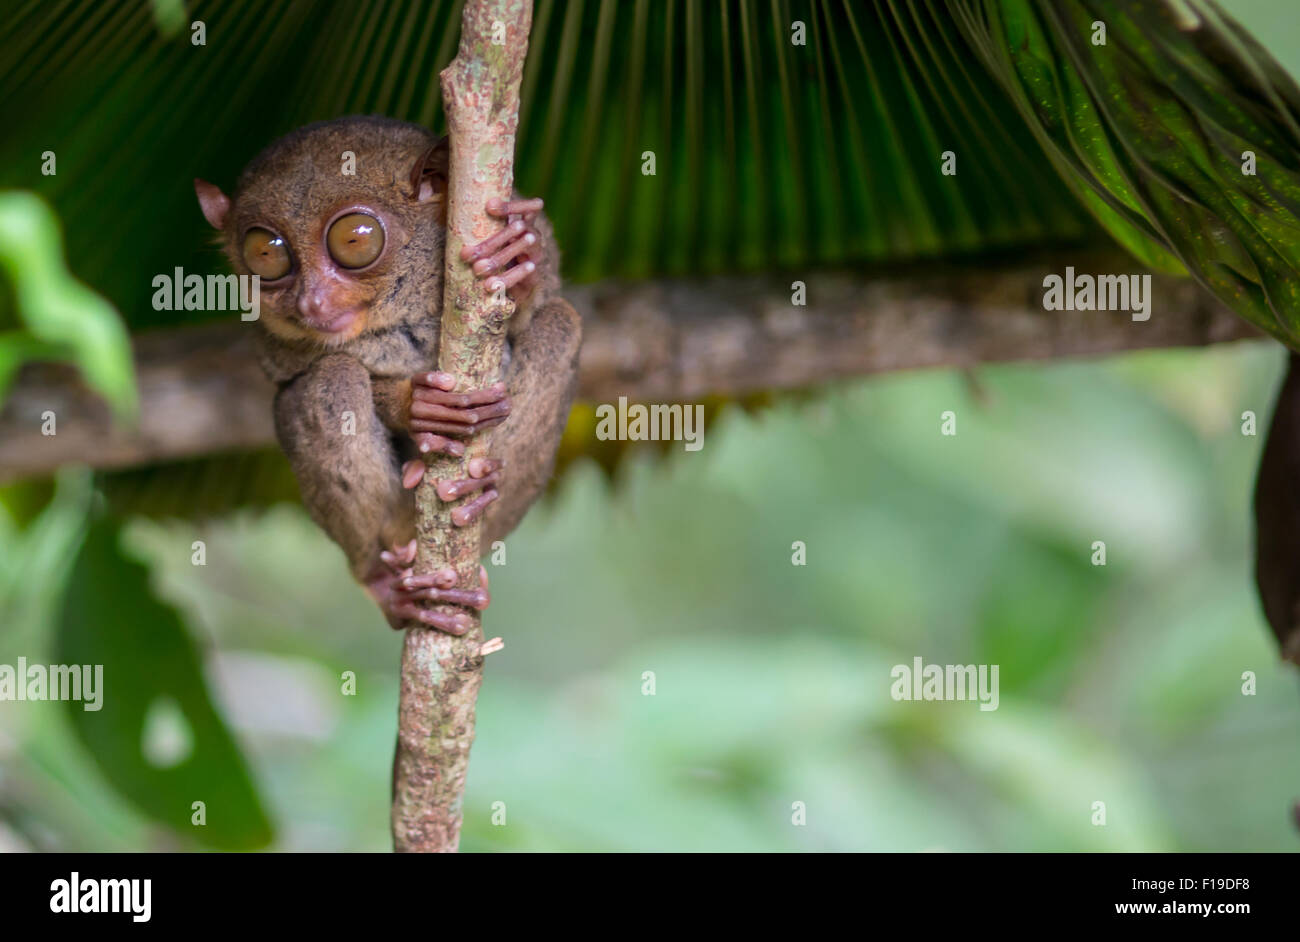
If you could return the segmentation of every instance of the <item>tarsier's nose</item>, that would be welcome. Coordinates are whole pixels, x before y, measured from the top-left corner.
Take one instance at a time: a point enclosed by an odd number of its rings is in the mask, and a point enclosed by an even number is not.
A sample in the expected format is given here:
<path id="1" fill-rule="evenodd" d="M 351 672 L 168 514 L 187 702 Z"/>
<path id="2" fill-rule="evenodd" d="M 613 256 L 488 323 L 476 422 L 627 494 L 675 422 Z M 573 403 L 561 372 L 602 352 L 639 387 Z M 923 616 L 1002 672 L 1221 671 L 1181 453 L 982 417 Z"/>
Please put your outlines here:
<path id="1" fill-rule="evenodd" d="M 326 301 L 324 292 L 319 289 L 304 289 L 299 294 L 297 301 L 297 307 L 301 315 L 308 321 L 316 321 L 322 319 L 326 309 Z"/>
<path id="2" fill-rule="evenodd" d="M 302 322 L 313 329 L 329 333 L 336 333 L 347 329 L 357 317 L 357 310 L 340 307 L 331 296 L 327 286 L 307 284 L 301 289 L 297 298 L 297 306 Z"/>

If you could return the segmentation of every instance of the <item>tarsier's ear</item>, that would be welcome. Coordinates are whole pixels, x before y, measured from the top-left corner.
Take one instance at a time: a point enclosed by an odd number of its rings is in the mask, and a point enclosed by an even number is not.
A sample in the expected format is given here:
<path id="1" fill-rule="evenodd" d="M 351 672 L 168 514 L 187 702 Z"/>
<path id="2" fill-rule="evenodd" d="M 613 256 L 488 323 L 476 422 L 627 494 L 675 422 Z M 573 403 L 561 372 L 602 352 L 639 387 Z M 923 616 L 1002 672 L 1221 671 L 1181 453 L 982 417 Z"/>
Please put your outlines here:
<path id="1" fill-rule="evenodd" d="M 410 174 L 411 192 L 412 199 L 421 202 L 427 202 L 445 196 L 448 184 L 449 168 L 449 138 L 444 136 L 422 154 L 413 166 Z"/>
<path id="2" fill-rule="evenodd" d="M 224 229 L 225 222 L 231 205 L 230 199 L 215 185 L 197 178 L 194 182 L 197 197 L 203 213 L 208 222 L 215 228 L 219 230 Z"/>

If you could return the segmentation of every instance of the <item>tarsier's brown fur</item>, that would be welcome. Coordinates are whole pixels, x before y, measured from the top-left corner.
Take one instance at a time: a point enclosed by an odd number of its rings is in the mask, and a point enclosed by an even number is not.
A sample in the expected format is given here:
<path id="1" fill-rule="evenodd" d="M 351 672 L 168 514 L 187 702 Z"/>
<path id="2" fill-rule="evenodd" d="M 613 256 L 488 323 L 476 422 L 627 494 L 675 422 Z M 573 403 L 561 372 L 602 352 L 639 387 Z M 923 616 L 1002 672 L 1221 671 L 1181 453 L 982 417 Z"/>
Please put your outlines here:
<path id="1" fill-rule="evenodd" d="M 277 436 L 291 463 L 311 517 L 344 549 L 357 580 L 365 581 L 377 570 L 381 551 L 414 538 L 414 499 L 401 483 L 400 465 L 415 454 L 409 429 L 412 374 L 436 368 L 444 274 L 446 143 L 419 126 L 379 117 L 352 117 L 306 126 L 269 145 L 243 172 L 220 226 L 226 253 L 236 273 L 251 274 L 240 249 L 249 226 L 269 227 L 288 240 L 300 268 L 292 286 L 278 289 L 263 284 L 261 296 L 261 357 L 267 373 L 280 386 L 274 407 Z M 558 253 L 549 224 L 539 216 L 532 224 L 541 238 L 532 254 L 538 269 L 509 326 L 505 378 L 512 406 L 507 420 L 494 431 L 492 453 L 505 461 L 499 499 L 488 507 L 483 526 L 484 547 L 511 532 L 540 493 L 549 477 L 574 390 L 581 322 L 571 306 L 559 297 Z M 374 267 L 356 276 L 311 270 L 314 254 L 324 252 L 325 227 L 335 215 L 357 205 L 385 213 L 386 245 Z M 361 317 L 339 334 L 322 334 L 301 324 L 294 295 L 313 279 L 329 279 L 328 290 L 363 311 Z M 355 155 L 355 176 L 342 173 L 345 151 Z"/>

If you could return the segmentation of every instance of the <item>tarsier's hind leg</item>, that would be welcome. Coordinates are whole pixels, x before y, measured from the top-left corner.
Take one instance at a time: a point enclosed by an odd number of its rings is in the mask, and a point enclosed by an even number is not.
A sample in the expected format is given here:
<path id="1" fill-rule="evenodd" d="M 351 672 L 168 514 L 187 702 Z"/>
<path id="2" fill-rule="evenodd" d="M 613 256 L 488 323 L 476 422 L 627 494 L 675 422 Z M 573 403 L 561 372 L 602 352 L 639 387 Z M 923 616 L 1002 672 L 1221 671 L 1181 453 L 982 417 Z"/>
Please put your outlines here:
<path id="1" fill-rule="evenodd" d="M 581 338 L 581 318 L 566 300 L 552 297 L 534 310 L 528 324 L 513 341 L 506 379 L 512 406 L 510 419 L 494 431 L 492 455 L 502 462 L 499 500 L 488 507 L 484 520 L 483 545 L 485 552 L 493 541 L 503 539 L 516 526 L 549 480 L 576 386 L 576 367 Z"/>
<path id="2" fill-rule="evenodd" d="M 383 569 L 380 552 L 404 545 L 414 536 L 412 497 L 401 487 L 396 456 L 388 431 L 375 412 L 369 373 L 357 360 L 342 353 L 323 357 L 279 391 L 275 404 L 276 433 L 287 454 L 312 517 L 345 552 L 355 577 L 366 583 Z"/>
<path id="3" fill-rule="evenodd" d="M 1281 645 L 1283 657 L 1300 665 L 1300 355 L 1291 353 L 1287 375 L 1279 394 L 1258 474 L 1255 496 L 1256 542 L 1256 579 L 1264 612 Z"/>

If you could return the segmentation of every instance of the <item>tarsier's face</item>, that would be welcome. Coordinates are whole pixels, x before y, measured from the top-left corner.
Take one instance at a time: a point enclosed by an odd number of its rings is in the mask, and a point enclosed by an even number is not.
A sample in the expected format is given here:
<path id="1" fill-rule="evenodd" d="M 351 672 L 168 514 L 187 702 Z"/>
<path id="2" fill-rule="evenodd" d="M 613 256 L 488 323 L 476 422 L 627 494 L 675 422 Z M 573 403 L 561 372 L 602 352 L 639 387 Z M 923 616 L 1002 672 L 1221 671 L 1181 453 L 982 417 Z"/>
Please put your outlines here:
<path id="1" fill-rule="evenodd" d="M 390 267 L 388 263 L 406 241 L 402 227 L 392 215 L 371 201 L 350 201 L 324 218 L 303 220 L 296 226 L 254 214 L 240 225 L 234 246 L 248 272 L 260 276 L 262 313 L 268 330 L 286 337 L 309 337 L 331 346 L 357 336 L 367 326 L 372 305 Z"/>
<path id="2" fill-rule="evenodd" d="M 196 183 L 205 214 L 222 232 L 226 250 L 237 273 L 260 276 L 262 326 L 279 337 L 331 346 L 343 345 L 367 329 L 384 326 L 393 320 L 393 307 L 411 303 L 417 284 L 405 285 L 403 274 L 416 265 L 433 273 L 440 269 L 440 255 L 434 256 L 444 217 L 443 194 L 428 168 L 436 165 L 433 137 L 416 126 L 370 119 L 346 119 L 306 129 L 272 145 L 246 169 L 233 202 L 210 184 Z M 436 291 L 436 285 L 426 284 L 419 290 Z"/>

